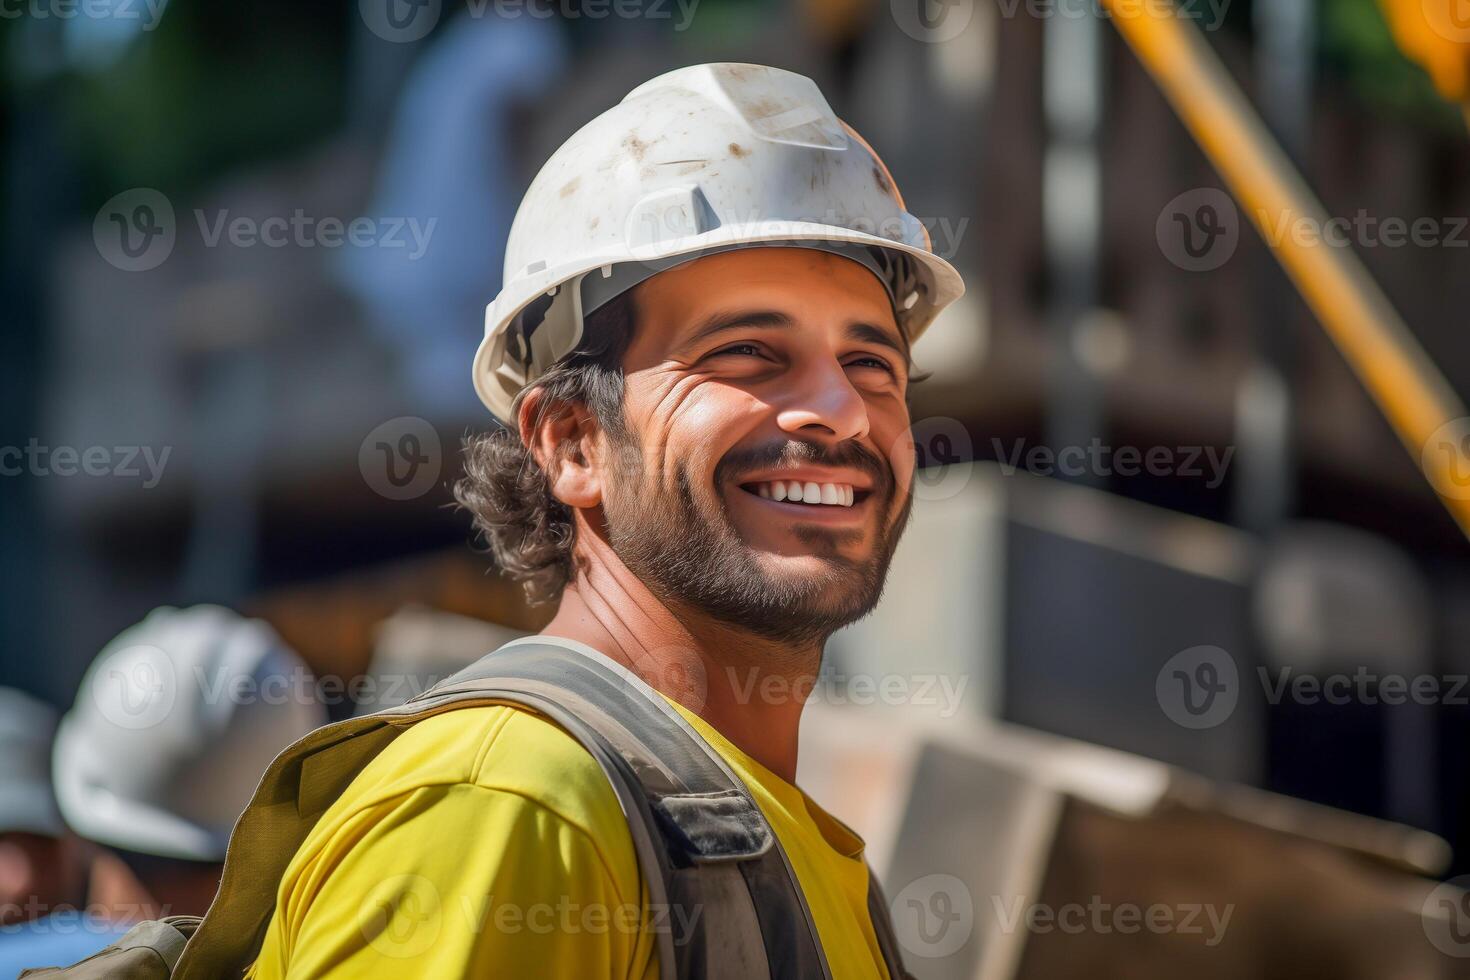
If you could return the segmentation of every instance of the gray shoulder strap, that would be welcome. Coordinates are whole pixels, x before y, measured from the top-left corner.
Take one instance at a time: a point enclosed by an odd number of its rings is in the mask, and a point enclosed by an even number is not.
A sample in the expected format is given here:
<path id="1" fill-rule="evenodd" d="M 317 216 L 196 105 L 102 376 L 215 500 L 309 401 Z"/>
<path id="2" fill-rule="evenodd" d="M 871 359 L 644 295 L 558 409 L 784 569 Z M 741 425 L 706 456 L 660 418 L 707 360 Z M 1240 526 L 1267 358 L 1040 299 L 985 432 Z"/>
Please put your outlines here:
<path id="1" fill-rule="evenodd" d="M 908 973 L 902 962 L 898 941 L 894 931 L 888 903 L 873 869 L 869 865 L 868 872 L 868 909 L 870 917 L 889 976 L 890 980 L 913 980 L 912 974 Z"/>
<path id="2" fill-rule="evenodd" d="M 524 639 L 506 646 L 404 705 L 318 729 L 287 749 L 271 764 L 232 834 L 219 892 L 174 973 L 183 980 L 208 980 L 240 976 L 258 951 L 275 904 L 275 890 L 287 864 L 320 816 L 380 750 L 411 724 L 445 710 L 497 702 L 527 707 L 553 720 L 587 748 L 609 779 L 626 816 L 654 912 L 662 980 L 831 977 L 814 924 L 786 854 L 746 789 L 719 757 L 663 698 L 622 666 L 590 650 Z M 882 942 L 891 977 L 905 976 L 891 941 Z M 881 900 L 873 922 L 881 937 L 891 936 Z"/>

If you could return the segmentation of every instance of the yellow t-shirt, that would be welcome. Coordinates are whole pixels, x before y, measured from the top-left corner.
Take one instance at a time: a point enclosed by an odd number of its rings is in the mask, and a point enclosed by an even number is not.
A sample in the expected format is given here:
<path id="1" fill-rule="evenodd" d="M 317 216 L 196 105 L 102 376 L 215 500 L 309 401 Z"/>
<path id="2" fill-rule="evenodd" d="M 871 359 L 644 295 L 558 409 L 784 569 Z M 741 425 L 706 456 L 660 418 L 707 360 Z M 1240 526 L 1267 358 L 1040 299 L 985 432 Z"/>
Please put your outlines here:
<path id="1" fill-rule="evenodd" d="M 247 975 L 252 980 L 375 977 L 486 977 L 657 980 L 656 936 L 643 909 L 647 896 L 629 831 L 610 785 L 591 755 L 555 724 L 526 710 L 493 706 L 454 710 L 419 722 L 390 744 L 323 815 L 290 863 L 279 886 L 276 907 L 257 960 Z M 867 907 L 867 872 L 861 839 L 792 786 L 740 751 L 695 714 L 674 705 L 750 789 L 784 848 L 801 884 L 835 980 L 887 979 Z M 678 939 L 681 922 L 667 922 Z"/>

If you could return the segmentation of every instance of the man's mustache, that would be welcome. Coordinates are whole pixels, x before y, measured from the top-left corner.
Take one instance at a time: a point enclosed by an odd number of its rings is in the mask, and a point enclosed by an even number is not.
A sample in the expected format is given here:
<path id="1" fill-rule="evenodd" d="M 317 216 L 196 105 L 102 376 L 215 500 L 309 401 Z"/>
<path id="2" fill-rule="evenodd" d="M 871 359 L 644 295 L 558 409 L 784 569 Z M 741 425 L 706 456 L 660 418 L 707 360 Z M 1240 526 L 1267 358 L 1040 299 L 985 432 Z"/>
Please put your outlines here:
<path id="1" fill-rule="evenodd" d="M 790 467 L 806 464 L 849 468 L 861 471 L 872 479 L 872 492 L 885 499 L 892 493 L 894 477 L 889 466 L 869 449 L 851 440 L 833 446 L 805 440 L 786 439 L 730 450 L 716 466 L 714 476 L 717 486 L 729 481 L 736 482 L 742 474 L 775 468 Z"/>

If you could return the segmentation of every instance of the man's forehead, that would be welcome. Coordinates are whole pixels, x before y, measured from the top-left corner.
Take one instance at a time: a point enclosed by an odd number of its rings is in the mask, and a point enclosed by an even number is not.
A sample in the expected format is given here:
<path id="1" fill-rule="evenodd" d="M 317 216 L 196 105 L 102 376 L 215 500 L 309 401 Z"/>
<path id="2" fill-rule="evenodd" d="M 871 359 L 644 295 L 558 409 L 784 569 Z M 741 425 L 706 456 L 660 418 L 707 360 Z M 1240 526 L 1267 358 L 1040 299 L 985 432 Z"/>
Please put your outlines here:
<path id="1" fill-rule="evenodd" d="M 773 328 L 814 327 L 812 312 L 818 312 L 823 320 L 845 327 L 854 324 L 869 324 L 899 344 L 903 343 L 887 288 L 870 269 L 854 259 L 816 249 L 793 247 L 751 248 L 705 256 L 648 279 L 635 290 L 640 319 L 663 320 L 671 335 L 667 339 L 683 343 L 744 318 L 744 325 Z"/>

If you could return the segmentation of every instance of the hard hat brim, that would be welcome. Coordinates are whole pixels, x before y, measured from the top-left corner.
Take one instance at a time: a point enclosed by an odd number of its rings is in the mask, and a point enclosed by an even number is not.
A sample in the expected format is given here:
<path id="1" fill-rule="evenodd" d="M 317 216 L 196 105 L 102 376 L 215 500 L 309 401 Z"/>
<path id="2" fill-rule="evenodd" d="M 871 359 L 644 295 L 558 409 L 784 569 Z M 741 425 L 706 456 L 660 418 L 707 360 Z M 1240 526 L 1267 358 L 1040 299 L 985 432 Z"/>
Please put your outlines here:
<path id="1" fill-rule="evenodd" d="M 501 422 L 513 426 L 512 407 L 520 389 L 535 379 L 507 379 L 498 370 L 504 361 L 505 331 L 529 304 L 598 269 L 629 263 L 653 263 L 686 255 L 690 261 L 712 251 L 756 247 L 786 242 L 828 242 L 836 244 L 873 246 L 912 257 L 924 277 L 925 293 L 904 316 L 911 343 L 916 341 L 942 309 L 965 294 L 963 278 L 948 261 L 923 247 L 844 227 L 820 223 L 781 221 L 723 226 L 704 234 L 594 257 L 583 257 L 573 264 L 551 267 L 531 276 L 519 278 L 487 307 L 485 335 L 478 348 L 473 363 L 473 382 L 480 399 Z M 576 329 L 551 340 L 560 358 L 571 352 L 580 341 L 580 316 L 575 317 Z M 536 366 L 543 373 L 550 363 Z"/>

